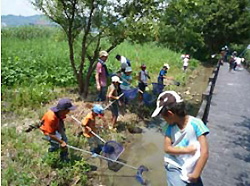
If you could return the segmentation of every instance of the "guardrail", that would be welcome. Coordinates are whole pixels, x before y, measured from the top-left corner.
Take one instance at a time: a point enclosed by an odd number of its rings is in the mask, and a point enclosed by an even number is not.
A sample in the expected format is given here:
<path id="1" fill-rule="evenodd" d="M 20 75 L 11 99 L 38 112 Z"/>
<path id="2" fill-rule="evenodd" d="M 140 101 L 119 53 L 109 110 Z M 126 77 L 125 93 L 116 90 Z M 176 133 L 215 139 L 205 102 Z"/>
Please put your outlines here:
<path id="1" fill-rule="evenodd" d="M 207 122 L 210 106 L 213 93 L 213 92 L 217 78 L 219 71 L 220 67 L 220 63 L 218 63 L 215 69 L 214 69 L 212 74 L 209 78 L 208 86 L 206 90 L 202 95 L 202 102 L 200 108 L 196 117 L 199 118 L 206 124 Z"/>

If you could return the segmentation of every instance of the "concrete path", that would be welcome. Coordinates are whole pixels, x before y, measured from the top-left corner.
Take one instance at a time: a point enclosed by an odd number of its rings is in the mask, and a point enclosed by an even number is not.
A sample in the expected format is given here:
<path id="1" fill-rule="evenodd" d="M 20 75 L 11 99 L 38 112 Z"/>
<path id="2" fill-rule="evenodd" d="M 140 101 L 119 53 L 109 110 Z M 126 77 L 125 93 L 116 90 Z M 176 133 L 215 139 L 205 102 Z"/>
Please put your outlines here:
<path id="1" fill-rule="evenodd" d="M 209 159 L 202 174 L 203 182 L 205 186 L 250 186 L 250 74 L 245 70 L 228 72 L 228 64 L 224 64 L 220 69 L 217 81 L 215 87 L 208 118 L 208 126 L 210 130 L 210 134 L 208 135 L 209 149 Z"/>

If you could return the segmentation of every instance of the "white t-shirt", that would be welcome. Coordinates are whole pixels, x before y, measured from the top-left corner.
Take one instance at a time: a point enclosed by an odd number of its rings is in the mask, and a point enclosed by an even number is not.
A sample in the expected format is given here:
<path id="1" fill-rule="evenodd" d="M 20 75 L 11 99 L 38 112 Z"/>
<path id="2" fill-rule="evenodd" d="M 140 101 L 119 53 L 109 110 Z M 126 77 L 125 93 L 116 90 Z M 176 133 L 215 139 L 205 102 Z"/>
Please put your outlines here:
<path id="1" fill-rule="evenodd" d="M 188 58 L 184 58 L 183 61 L 183 66 L 188 66 L 189 62 L 189 59 Z"/>
<path id="2" fill-rule="evenodd" d="M 177 144 L 176 143 L 175 147 L 186 147 L 190 145 L 195 145 L 197 149 L 196 153 L 193 155 L 190 154 L 176 155 L 165 154 L 164 161 L 182 169 L 181 173 L 182 173 L 180 176 L 182 180 L 188 182 L 188 177 L 186 176 L 190 173 L 192 173 L 196 163 L 200 156 L 200 145 L 198 139 L 198 137 L 204 134 L 205 135 L 209 133 L 209 129 L 206 126 L 200 119 L 190 116 L 189 116 L 187 126 L 182 130 L 181 131 L 177 125 L 169 125 L 166 131 L 166 135 L 170 138 L 173 143 L 178 140 L 183 133 L 186 133 L 182 140 Z"/>
<path id="3" fill-rule="evenodd" d="M 148 73 L 147 70 L 143 71 L 142 69 L 140 75 L 142 76 L 140 78 L 143 83 L 147 84 L 147 82 L 148 76 L 147 78 Z"/>
<path id="4" fill-rule="evenodd" d="M 236 57 L 236 61 L 237 65 L 241 65 L 242 59 L 240 57 Z"/>
<path id="5" fill-rule="evenodd" d="M 121 63 L 121 69 L 126 69 L 126 67 L 128 67 L 127 61 L 126 57 L 122 56 L 121 57 L 120 61 Z"/>

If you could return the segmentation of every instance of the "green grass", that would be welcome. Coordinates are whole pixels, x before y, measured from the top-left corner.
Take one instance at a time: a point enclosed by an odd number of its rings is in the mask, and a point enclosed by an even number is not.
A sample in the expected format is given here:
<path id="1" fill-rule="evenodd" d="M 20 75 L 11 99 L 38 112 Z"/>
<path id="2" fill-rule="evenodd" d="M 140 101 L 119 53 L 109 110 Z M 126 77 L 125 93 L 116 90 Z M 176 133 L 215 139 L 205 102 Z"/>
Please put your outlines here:
<path id="1" fill-rule="evenodd" d="M 77 176 L 78 180 L 78 185 L 85 185 L 87 180 L 86 172 L 89 171 L 89 166 L 81 156 L 81 154 L 76 152 L 70 152 L 70 156 L 71 160 L 69 163 L 64 163 L 59 160 L 59 152 L 56 152 L 47 154 L 48 145 L 46 145 L 45 141 L 41 140 L 42 134 L 38 131 L 34 131 L 30 133 L 17 133 L 15 128 L 5 128 L 7 127 L 1 129 L 1 135 L 2 139 L 1 144 L 1 148 L 5 150 L 1 152 L 2 160 L 2 169 L 1 173 L 2 177 L 2 185 L 46 185 L 49 183 L 52 185 L 71 185 L 76 181 L 74 180 Z M 73 137 L 69 134 L 71 140 L 73 144 L 76 143 L 76 137 Z"/>
<path id="2" fill-rule="evenodd" d="M 19 27 L 19 28 L 2 29 L 1 62 L 1 69 L 2 86 L 1 93 L 4 98 L 2 101 L 2 107 L 4 112 L 15 112 L 21 107 L 27 107 L 33 109 L 50 101 L 60 96 L 60 92 L 53 91 L 55 87 L 77 87 L 77 83 L 72 70 L 69 60 L 68 46 L 64 34 L 56 28 Z M 115 58 L 116 54 L 124 55 L 131 60 L 133 72 L 133 85 L 137 86 L 137 77 L 142 63 L 146 64 L 151 77 L 151 82 L 157 82 L 157 76 L 164 63 L 169 63 L 170 67 L 168 75 L 174 77 L 184 85 L 189 73 L 185 74 L 182 71 L 182 61 L 179 53 L 174 52 L 166 48 L 162 48 L 151 42 L 143 45 L 137 44 L 132 44 L 126 41 L 110 52 L 107 64 L 110 71 L 114 72 L 119 69 L 120 64 Z M 199 64 L 197 60 L 191 59 L 189 69 L 195 69 Z M 90 90 L 95 90 L 94 72 L 90 81 Z M 105 40 L 102 44 L 102 49 L 108 48 L 109 44 Z M 80 53 L 76 52 L 76 62 L 80 62 Z M 76 50 L 79 51 L 80 39 L 76 43 Z M 84 74 L 88 68 L 85 67 Z M 168 88 L 176 88 L 171 86 Z"/>

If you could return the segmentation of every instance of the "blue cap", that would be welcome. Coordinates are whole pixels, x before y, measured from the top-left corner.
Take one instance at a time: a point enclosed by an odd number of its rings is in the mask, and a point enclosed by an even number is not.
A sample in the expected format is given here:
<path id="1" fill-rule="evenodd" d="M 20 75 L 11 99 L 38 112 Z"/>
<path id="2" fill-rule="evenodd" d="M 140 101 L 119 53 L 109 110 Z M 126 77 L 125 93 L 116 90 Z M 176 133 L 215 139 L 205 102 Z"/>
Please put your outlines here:
<path id="1" fill-rule="evenodd" d="M 104 113 L 104 110 L 102 106 L 98 104 L 96 104 L 92 107 L 94 108 L 92 109 L 94 113 L 101 115 L 105 114 Z"/>
<path id="2" fill-rule="evenodd" d="M 75 110 L 76 108 L 76 106 L 73 106 L 70 99 L 66 98 L 62 98 L 64 99 L 60 99 L 57 105 L 57 106 L 51 108 L 51 109 L 53 112 L 57 112 L 63 110 Z"/>

